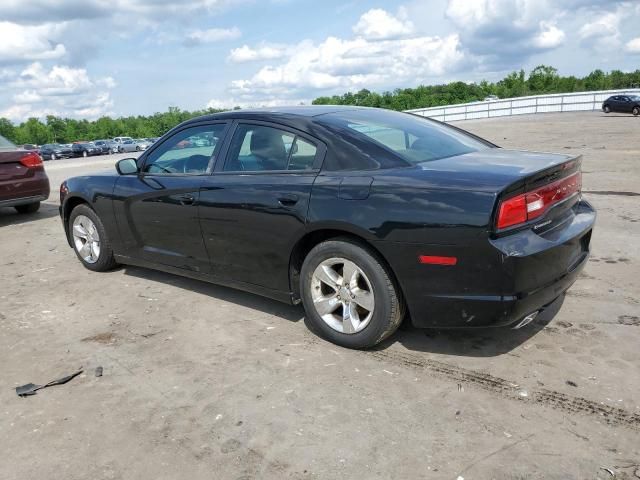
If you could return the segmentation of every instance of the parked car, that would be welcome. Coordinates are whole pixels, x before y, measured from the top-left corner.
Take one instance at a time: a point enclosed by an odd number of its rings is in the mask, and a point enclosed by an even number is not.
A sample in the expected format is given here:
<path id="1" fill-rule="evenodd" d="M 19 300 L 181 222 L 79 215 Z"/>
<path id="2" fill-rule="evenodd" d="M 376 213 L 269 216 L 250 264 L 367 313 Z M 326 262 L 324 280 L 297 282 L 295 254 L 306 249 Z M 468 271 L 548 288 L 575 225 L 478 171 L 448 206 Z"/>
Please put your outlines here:
<path id="1" fill-rule="evenodd" d="M 101 154 L 111 154 L 112 152 L 111 141 L 107 140 L 95 140 L 93 143 L 96 147 L 100 149 Z"/>
<path id="2" fill-rule="evenodd" d="M 50 191 L 49 180 L 45 172 L 42 158 L 33 150 L 20 149 L 0 135 L 0 207 L 13 207 L 20 213 L 34 213 L 40 208 L 40 202 L 48 198 Z"/>
<path id="3" fill-rule="evenodd" d="M 640 115 L 640 96 L 636 95 L 615 95 L 617 96 L 612 96 L 605 100 L 602 105 L 602 109 L 604 113 L 616 112 L 627 113 L 631 113 L 635 116 Z"/>
<path id="4" fill-rule="evenodd" d="M 85 143 L 73 143 L 72 148 L 73 156 L 78 157 L 82 156 L 83 157 L 93 156 L 102 154 L 102 149 L 91 142 Z"/>
<path id="5" fill-rule="evenodd" d="M 32 144 L 25 144 L 20 147 L 23 149 L 29 151 L 35 151 L 39 156 L 40 154 L 40 148 L 38 145 Z"/>
<path id="6" fill-rule="evenodd" d="M 495 101 L 499 100 L 499 97 L 495 95 L 489 95 L 485 97 L 483 101 Z"/>
<path id="7" fill-rule="evenodd" d="M 291 303 L 303 302 L 309 323 L 327 339 L 348 348 L 372 347 L 394 332 L 408 311 L 415 327 L 523 327 L 571 286 L 587 262 L 596 212 L 581 194 L 581 156 L 506 150 L 453 126 L 405 113 L 358 107 L 314 106 L 226 112 L 190 119 L 172 130 L 138 158 L 118 161 L 114 174 L 87 175 L 66 180 L 61 187 L 60 211 L 68 242 L 86 269 L 104 271 L 120 263 L 148 267 L 238 288 Z M 219 139 L 207 149 L 185 150 L 177 146 L 204 135 Z"/>
<path id="8" fill-rule="evenodd" d="M 129 140 L 133 140 L 132 137 L 115 137 L 113 140 L 115 143 L 120 144 L 124 142 Z"/>
<path id="9" fill-rule="evenodd" d="M 147 141 L 146 139 L 135 139 L 134 142 L 136 142 L 140 148 L 141 151 L 143 151 L 150 147 L 152 143 Z"/>
<path id="10" fill-rule="evenodd" d="M 141 151 L 142 149 L 141 145 L 136 141 L 132 139 L 119 143 L 117 148 L 119 153 Z"/>
<path id="11" fill-rule="evenodd" d="M 54 160 L 62 158 L 69 158 L 74 155 L 70 146 L 58 144 L 44 144 L 40 149 L 40 153 L 41 157 L 45 160 Z"/>
<path id="12" fill-rule="evenodd" d="M 157 141 L 159 137 L 149 137 L 145 139 L 147 141 L 152 144 L 156 142 Z"/>

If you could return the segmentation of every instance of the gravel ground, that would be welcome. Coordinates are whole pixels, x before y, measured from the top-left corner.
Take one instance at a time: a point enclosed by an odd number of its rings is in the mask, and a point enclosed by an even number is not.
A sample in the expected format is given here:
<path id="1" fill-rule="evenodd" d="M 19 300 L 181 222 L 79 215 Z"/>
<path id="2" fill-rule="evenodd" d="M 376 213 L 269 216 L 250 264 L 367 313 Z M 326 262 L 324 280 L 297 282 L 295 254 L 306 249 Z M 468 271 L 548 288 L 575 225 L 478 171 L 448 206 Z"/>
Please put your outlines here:
<path id="1" fill-rule="evenodd" d="M 0 479 L 213 479 L 288 478 L 599 479 L 622 478 L 640 478 L 640 274 L 640 174 L 638 169 L 640 118 L 593 113 L 555 114 L 461 122 L 460 126 L 506 147 L 584 154 L 584 194 L 598 209 L 591 261 L 564 300 L 525 329 L 466 332 L 423 331 L 405 327 L 374 352 L 347 351 L 321 340 L 307 330 L 302 309 L 230 289 L 130 266 L 99 275 L 83 268 L 65 242 L 57 212 L 57 187 L 64 178 L 112 168 L 116 156 L 46 162 L 53 193 L 37 215 L 19 216 L 11 209 L 0 210 L 0 433 Z M 82 367 L 86 372 L 65 385 L 48 388 L 29 398 L 17 398 L 14 387 L 30 382 L 42 384 Z M 96 366 L 104 367 L 103 377 L 94 376 Z"/>

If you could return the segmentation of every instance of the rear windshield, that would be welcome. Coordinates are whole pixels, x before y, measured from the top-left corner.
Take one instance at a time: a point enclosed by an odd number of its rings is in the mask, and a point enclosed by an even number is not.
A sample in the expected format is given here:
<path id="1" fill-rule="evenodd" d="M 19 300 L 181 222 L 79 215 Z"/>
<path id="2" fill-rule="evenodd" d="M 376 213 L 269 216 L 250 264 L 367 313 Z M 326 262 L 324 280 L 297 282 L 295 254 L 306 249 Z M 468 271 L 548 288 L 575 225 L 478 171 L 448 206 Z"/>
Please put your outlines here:
<path id="1" fill-rule="evenodd" d="M 2 136 L 0 134 L 0 151 L 15 150 L 16 146 L 8 140 Z"/>
<path id="2" fill-rule="evenodd" d="M 419 116 L 384 110 L 349 110 L 321 115 L 323 121 L 366 137 L 396 154 L 409 163 L 414 164 L 450 157 L 485 149 L 491 148 L 490 144 L 451 127 Z"/>

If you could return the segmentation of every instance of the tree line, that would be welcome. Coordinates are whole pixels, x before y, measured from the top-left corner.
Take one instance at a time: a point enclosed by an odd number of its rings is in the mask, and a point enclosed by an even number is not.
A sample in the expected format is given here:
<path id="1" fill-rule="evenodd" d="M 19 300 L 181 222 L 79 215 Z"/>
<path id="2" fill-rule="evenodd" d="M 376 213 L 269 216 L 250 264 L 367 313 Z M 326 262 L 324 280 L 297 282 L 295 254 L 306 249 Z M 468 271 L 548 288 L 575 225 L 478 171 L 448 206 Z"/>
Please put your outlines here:
<path id="1" fill-rule="evenodd" d="M 314 100 L 312 104 L 356 105 L 401 110 L 431 107 L 479 101 L 490 95 L 506 98 L 553 93 L 563 93 L 640 87 L 640 70 L 628 73 L 616 70 L 607 73 L 598 69 L 583 77 L 567 76 L 560 76 L 554 67 L 541 65 L 533 69 L 527 76 L 523 70 L 513 72 L 498 82 L 482 81 L 478 83 L 452 82 L 447 84 L 400 89 L 378 93 L 364 89 L 354 93 L 349 92 L 342 95 L 320 97 Z"/>
<path id="2" fill-rule="evenodd" d="M 317 105 L 328 104 L 366 106 L 400 110 L 464 103 L 481 100 L 490 95 L 506 98 L 549 93 L 562 93 L 640 87 L 640 70 L 631 72 L 595 70 L 584 77 L 560 76 L 553 66 L 540 65 L 527 74 L 523 70 L 513 72 L 497 82 L 482 81 L 478 83 L 452 82 L 447 84 L 398 89 L 379 93 L 363 89 L 355 93 L 349 92 L 342 95 L 327 96 L 316 98 L 312 103 Z M 192 117 L 220 111 L 212 109 L 193 111 L 185 111 L 171 106 L 168 111 L 147 116 L 133 116 L 114 118 L 104 116 L 94 121 L 65 118 L 49 115 L 45 119 L 31 118 L 17 125 L 5 118 L 0 117 L 0 134 L 17 144 L 67 143 L 78 140 L 108 139 L 118 136 L 130 136 L 135 138 L 158 137 L 178 124 Z"/>

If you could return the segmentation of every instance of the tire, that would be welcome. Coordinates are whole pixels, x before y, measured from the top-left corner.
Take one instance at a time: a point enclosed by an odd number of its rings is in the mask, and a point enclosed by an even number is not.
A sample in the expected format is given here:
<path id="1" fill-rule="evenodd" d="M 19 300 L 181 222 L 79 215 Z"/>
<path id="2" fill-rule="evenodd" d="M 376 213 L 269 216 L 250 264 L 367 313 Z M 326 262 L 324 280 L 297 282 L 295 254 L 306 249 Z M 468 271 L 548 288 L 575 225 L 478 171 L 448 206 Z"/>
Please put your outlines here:
<path id="1" fill-rule="evenodd" d="M 603 108 L 604 113 L 607 114 L 611 112 L 611 110 L 609 106 L 610 105 L 604 105 Z"/>
<path id="2" fill-rule="evenodd" d="M 83 151 L 82 154 L 82 156 L 86 158 L 87 156 L 88 158 L 88 154 L 87 151 Z"/>
<path id="3" fill-rule="evenodd" d="M 29 204 L 16 206 L 14 207 L 18 213 L 23 214 L 29 214 L 34 213 L 38 211 L 40 207 L 40 202 L 37 202 Z"/>
<path id="4" fill-rule="evenodd" d="M 637 106 L 632 109 L 632 113 L 635 117 L 636 116 L 640 115 L 640 107 L 637 107 Z"/>
<path id="5" fill-rule="evenodd" d="M 111 244 L 103 224 L 97 214 L 86 204 L 82 204 L 75 207 L 71 213 L 68 221 L 67 228 L 73 244 L 74 252 L 85 268 L 94 271 L 107 271 L 113 269 L 117 264 L 114 258 Z M 85 228 L 85 232 L 91 232 L 91 238 L 95 239 L 95 232 L 97 232 L 98 245 L 98 254 L 94 255 L 94 249 L 88 248 L 89 253 L 86 257 L 80 253 L 79 245 L 83 243 L 81 238 L 76 238 L 76 234 L 74 230 L 74 224 L 77 219 L 87 225 L 85 219 L 89 220 L 93 223 L 94 227 L 93 233 L 90 228 Z M 86 260 L 90 256 L 95 256 L 95 260 Z"/>
<path id="6" fill-rule="evenodd" d="M 139 152 L 140 151 L 140 147 L 138 146 L 136 146 L 136 152 Z"/>
<path id="7" fill-rule="evenodd" d="M 338 238 L 318 244 L 310 251 L 303 262 L 300 281 L 300 291 L 309 326 L 323 337 L 335 344 L 348 348 L 361 349 L 373 347 L 394 333 L 402 322 L 405 310 L 404 302 L 401 293 L 385 263 L 377 253 L 368 247 L 348 238 Z M 356 284 L 350 281 L 349 289 L 344 285 L 340 288 L 320 280 L 320 276 L 326 279 L 336 278 L 334 274 L 344 275 L 348 263 L 350 271 L 359 271 L 355 276 L 349 275 L 350 279 L 357 278 Z M 321 316 L 316 305 L 321 303 L 327 305 L 330 310 L 337 304 L 337 309 Z M 347 322 L 341 320 L 345 311 L 345 305 L 349 312 L 355 310 L 354 317 L 358 320 Z M 332 270 L 331 275 L 324 276 L 320 272 L 327 271 L 325 266 Z M 371 311 L 361 305 L 372 305 Z M 329 299 L 330 304 L 323 300 Z"/>
<path id="8" fill-rule="evenodd" d="M 53 153 L 50 154 L 50 159 L 52 160 L 56 160 L 56 155 Z"/>

